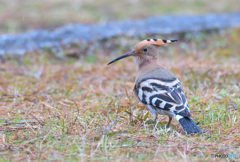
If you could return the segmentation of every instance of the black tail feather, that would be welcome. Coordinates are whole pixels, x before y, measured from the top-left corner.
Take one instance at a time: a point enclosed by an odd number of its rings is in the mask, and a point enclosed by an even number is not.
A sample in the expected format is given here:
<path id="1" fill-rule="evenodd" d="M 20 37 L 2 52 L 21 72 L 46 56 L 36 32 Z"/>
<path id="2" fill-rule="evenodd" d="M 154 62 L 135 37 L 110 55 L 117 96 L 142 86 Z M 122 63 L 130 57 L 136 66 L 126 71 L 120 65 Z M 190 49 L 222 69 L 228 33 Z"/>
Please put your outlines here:
<path id="1" fill-rule="evenodd" d="M 179 122 L 187 133 L 188 134 L 197 133 L 202 134 L 202 133 L 200 129 L 192 119 L 187 117 L 184 117 L 178 120 Z"/>

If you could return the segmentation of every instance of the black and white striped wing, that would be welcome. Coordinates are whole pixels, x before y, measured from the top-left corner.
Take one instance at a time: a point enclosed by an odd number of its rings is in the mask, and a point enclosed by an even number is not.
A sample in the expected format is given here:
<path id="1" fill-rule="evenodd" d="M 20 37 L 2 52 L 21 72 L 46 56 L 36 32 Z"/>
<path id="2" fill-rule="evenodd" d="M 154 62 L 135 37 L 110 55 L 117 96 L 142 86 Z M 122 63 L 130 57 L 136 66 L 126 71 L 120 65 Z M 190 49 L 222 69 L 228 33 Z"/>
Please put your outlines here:
<path id="1" fill-rule="evenodd" d="M 144 104 L 154 106 L 155 108 L 159 108 L 164 110 L 173 112 L 174 114 L 178 114 L 183 116 L 190 117 L 190 114 L 187 101 L 182 89 L 181 84 L 178 79 L 174 78 L 176 79 L 165 81 L 158 79 L 147 79 L 143 80 L 139 83 L 138 84 L 136 88 L 137 90 L 137 95 L 138 97 Z"/>

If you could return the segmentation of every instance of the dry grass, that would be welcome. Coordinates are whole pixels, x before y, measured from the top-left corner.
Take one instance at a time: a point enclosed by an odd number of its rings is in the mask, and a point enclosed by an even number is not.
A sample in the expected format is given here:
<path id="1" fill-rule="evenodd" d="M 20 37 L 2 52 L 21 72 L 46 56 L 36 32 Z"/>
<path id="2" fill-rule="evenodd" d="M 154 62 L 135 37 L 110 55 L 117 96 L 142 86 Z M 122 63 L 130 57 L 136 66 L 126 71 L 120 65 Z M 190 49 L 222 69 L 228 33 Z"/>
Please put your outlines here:
<path id="1" fill-rule="evenodd" d="M 106 44 L 102 47 L 95 47 L 86 57 L 79 59 L 57 60 L 47 53 L 35 54 L 29 54 L 19 61 L 11 60 L 0 64 L 0 159 L 5 161 L 48 160 L 133 160 L 138 161 L 142 160 L 187 161 L 218 161 L 223 159 L 211 158 L 211 154 L 236 154 L 240 158 L 240 82 L 240 49 L 239 45 L 240 29 L 228 31 L 219 35 L 198 35 L 190 40 L 184 39 L 171 46 L 162 48 L 160 52 L 160 58 L 163 66 L 175 74 L 182 82 L 190 107 L 194 119 L 205 132 L 203 135 L 187 136 L 178 122 L 173 121 L 170 129 L 166 129 L 167 117 L 158 116 L 158 125 L 151 124 L 147 121 L 152 120 L 152 116 L 132 95 L 133 84 L 135 75 L 135 66 L 133 60 L 127 59 L 110 66 L 105 66 L 109 61 L 130 49 L 139 40 L 119 38 L 115 39 L 116 45 L 114 49 Z M 45 0 L 38 1 L 28 0 L 1 0 L 0 11 L 0 33 L 18 33 L 23 31 L 45 27 L 49 29 L 61 25 L 71 23 L 88 23 L 105 22 L 126 19 L 138 19 L 154 15 L 175 14 L 200 14 L 208 12 L 228 12 L 239 11 L 238 0 L 221 0 L 217 2 L 205 0 L 168 1 L 150 0 L 152 1 L 124 0 L 112 3 L 108 0 L 96 1 L 53 0 L 49 1 Z M 231 160 L 240 160 L 232 158 Z"/>
<path id="2" fill-rule="evenodd" d="M 126 41 L 130 43 L 125 49 L 118 48 L 113 51 L 105 48 L 95 49 L 94 54 L 78 60 L 70 59 L 66 61 L 58 61 L 45 54 L 40 55 L 30 54 L 24 58 L 22 63 L 14 61 L 8 61 L 0 65 L 0 113 L 1 117 L 0 134 L 0 160 L 11 160 L 15 161 L 22 160 L 100 160 L 163 160 L 167 161 L 220 160 L 216 158 L 211 158 L 211 154 L 236 154 L 240 156 L 239 148 L 240 142 L 240 86 L 239 82 L 240 78 L 240 49 L 239 44 L 240 30 L 230 30 L 223 34 L 210 36 L 206 35 L 195 37 L 190 41 L 181 40 L 175 44 L 161 49 L 160 58 L 163 65 L 179 77 L 183 85 L 189 102 L 192 115 L 194 119 L 205 132 L 203 135 L 187 136 L 178 122 L 173 121 L 170 129 L 166 129 L 167 117 L 159 116 L 159 125 L 147 124 L 152 119 L 152 115 L 132 96 L 132 90 L 135 74 L 135 66 L 133 60 L 128 59 L 111 66 L 106 66 L 107 62 L 126 51 L 126 49 L 135 45 L 130 41 Z"/>

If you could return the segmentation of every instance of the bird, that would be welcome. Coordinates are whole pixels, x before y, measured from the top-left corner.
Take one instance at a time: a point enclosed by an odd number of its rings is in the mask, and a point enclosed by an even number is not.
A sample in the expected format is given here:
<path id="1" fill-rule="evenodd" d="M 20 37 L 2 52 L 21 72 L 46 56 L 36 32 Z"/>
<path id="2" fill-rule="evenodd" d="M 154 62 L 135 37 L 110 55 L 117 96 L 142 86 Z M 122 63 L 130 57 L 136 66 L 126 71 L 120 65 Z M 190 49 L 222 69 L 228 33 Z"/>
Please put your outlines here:
<path id="1" fill-rule="evenodd" d="M 164 68 L 161 64 L 158 58 L 158 49 L 163 46 L 177 42 L 177 40 L 173 40 L 157 39 L 147 39 L 140 42 L 136 44 L 132 51 L 126 53 L 114 59 L 107 64 L 109 65 L 121 59 L 132 56 L 135 58 L 135 62 L 137 66 L 137 72 L 135 80 L 135 85 L 133 89 L 133 94 L 141 103 L 145 105 L 152 114 L 154 118 L 154 122 L 156 122 L 158 114 L 162 115 L 166 115 L 170 118 L 166 127 L 169 128 L 172 120 L 174 118 L 180 123 L 187 134 L 196 134 L 194 133 L 202 134 L 201 130 L 193 120 L 190 112 L 188 103 L 185 95 L 183 91 L 182 86 L 178 78 L 173 74 Z"/>

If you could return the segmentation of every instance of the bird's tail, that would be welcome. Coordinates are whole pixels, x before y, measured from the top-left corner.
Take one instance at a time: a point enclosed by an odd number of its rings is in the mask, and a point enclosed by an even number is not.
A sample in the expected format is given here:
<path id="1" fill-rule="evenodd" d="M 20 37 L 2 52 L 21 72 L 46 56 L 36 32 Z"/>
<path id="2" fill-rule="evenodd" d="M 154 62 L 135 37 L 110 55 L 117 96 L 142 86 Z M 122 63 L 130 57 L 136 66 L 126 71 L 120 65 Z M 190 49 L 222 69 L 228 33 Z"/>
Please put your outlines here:
<path id="1" fill-rule="evenodd" d="M 197 133 L 202 134 L 201 130 L 200 129 L 196 124 L 191 118 L 185 117 L 178 115 L 176 115 L 176 118 L 178 121 L 182 126 L 187 133 L 188 134 Z"/>

